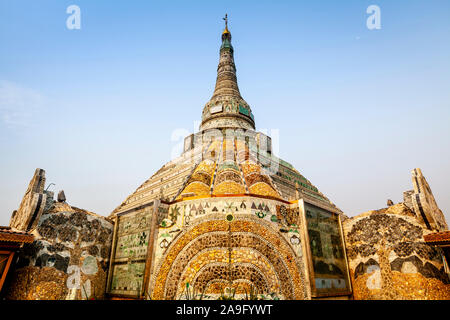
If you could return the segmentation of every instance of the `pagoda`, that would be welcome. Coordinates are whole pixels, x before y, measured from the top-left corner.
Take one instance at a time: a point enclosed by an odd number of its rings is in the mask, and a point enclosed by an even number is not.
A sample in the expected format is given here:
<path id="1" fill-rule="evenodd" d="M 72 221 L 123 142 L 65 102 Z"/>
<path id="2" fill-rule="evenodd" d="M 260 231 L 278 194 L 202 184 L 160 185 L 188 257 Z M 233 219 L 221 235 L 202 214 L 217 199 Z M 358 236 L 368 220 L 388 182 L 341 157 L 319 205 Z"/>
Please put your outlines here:
<path id="1" fill-rule="evenodd" d="M 204 106 L 199 131 L 185 138 L 183 152 L 179 157 L 167 163 L 123 201 L 110 215 L 115 224 L 107 292 L 110 296 L 161 299 L 189 299 L 202 298 L 221 299 L 241 298 L 308 299 L 315 296 L 338 296 L 351 294 L 340 221 L 343 214 L 323 193 L 291 165 L 273 154 L 271 137 L 255 130 L 255 119 L 251 107 L 242 97 L 238 86 L 231 34 L 228 27 L 228 17 L 224 16 L 225 28 L 221 35 L 221 44 L 215 89 L 210 100 Z"/>

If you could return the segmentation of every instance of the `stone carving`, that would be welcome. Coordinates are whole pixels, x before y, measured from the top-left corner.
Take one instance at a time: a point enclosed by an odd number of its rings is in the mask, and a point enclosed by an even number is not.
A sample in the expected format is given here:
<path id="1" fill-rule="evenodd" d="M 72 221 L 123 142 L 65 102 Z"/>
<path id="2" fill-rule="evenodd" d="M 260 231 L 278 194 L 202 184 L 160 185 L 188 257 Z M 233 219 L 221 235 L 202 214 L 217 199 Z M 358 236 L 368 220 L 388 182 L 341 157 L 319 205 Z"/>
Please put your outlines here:
<path id="1" fill-rule="evenodd" d="M 59 202 L 66 202 L 66 198 L 65 194 L 63 190 L 62 190 L 58 193 L 57 200 Z"/>
<path id="2" fill-rule="evenodd" d="M 13 280 L 6 295 L 7 299 L 85 299 L 93 297 L 100 298 L 104 297 L 107 270 L 113 231 L 113 224 L 107 219 L 84 210 L 73 207 L 64 202 L 53 202 L 47 207 L 37 222 L 35 233 L 35 241 L 31 244 L 24 246 L 18 254 L 18 260 Z"/>
<path id="3" fill-rule="evenodd" d="M 427 182 L 420 169 L 417 168 L 412 171 L 412 177 L 414 188 L 414 194 L 411 195 L 412 202 L 416 216 L 426 225 L 428 229 L 431 229 L 439 231 L 443 231 L 448 229 L 448 227 L 443 214 L 439 208 L 436 202 L 432 192 Z"/>
<path id="4" fill-rule="evenodd" d="M 408 207 L 402 204 L 398 204 L 386 209 L 372 211 L 344 221 L 344 225 L 349 263 L 352 277 L 355 299 L 450 299 L 448 277 L 445 272 L 440 251 L 436 248 L 428 246 L 423 240 L 423 236 L 429 231 L 417 221 L 415 215 L 410 213 Z M 423 287 L 433 288 L 423 292 Z"/>
<path id="5" fill-rule="evenodd" d="M 18 210 L 13 213 L 10 222 L 10 227 L 23 231 L 30 231 L 35 227 L 47 203 L 47 197 L 53 199 L 53 193 L 44 191 L 45 180 L 45 171 L 41 169 L 36 169 L 34 176 L 30 182 L 24 197 L 23 198 Z"/>

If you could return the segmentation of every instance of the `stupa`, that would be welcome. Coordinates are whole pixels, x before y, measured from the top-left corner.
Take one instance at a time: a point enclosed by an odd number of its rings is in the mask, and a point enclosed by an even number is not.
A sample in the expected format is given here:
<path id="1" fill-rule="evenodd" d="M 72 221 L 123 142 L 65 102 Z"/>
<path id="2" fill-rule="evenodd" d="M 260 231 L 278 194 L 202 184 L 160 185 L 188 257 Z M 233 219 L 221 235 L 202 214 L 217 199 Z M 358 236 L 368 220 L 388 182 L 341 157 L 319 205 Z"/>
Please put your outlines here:
<path id="1" fill-rule="evenodd" d="M 117 207 L 110 215 L 116 222 L 108 290 L 111 296 L 145 296 L 154 299 L 180 299 L 194 294 L 214 298 L 229 295 L 246 295 L 253 294 L 285 299 L 304 299 L 316 295 L 350 295 L 348 274 L 340 225 L 341 211 L 293 166 L 272 154 L 271 138 L 255 130 L 255 119 L 249 104 L 242 98 L 237 81 L 233 47 L 226 15 L 224 31 L 221 36 L 220 56 L 214 93 L 203 109 L 201 125 L 198 132 L 185 138 L 183 155 L 166 164 Z M 314 262 L 308 252 L 325 247 L 327 252 L 321 252 L 322 258 Z M 311 223 L 302 218 L 304 211 Z M 310 242 L 317 246 L 310 249 Z M 313 238 L 311 242 L 304 235 Z"/>

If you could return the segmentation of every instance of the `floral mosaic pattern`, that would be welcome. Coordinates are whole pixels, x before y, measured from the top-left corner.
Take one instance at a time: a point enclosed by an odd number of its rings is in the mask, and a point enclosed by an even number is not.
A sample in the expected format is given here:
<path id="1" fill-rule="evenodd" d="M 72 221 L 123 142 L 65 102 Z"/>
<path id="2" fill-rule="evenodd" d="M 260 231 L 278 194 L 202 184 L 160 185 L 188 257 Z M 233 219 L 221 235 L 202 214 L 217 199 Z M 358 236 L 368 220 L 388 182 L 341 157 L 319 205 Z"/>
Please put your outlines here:
<path id="1" fill-rule="evenodd" d="M 126 215 L 120 216 L 116 223 L 118 223 L 116 237 L 117 241 L 116 248 L 112 263 L 111 285 L 108 293 L 112 294 L 127 295 L 131 295 L 136 296 L 140 294 L 139 290 L 143 287 L 145 265 L 149 240 L 153 211 L 147 210 L 142 210 Z"/>

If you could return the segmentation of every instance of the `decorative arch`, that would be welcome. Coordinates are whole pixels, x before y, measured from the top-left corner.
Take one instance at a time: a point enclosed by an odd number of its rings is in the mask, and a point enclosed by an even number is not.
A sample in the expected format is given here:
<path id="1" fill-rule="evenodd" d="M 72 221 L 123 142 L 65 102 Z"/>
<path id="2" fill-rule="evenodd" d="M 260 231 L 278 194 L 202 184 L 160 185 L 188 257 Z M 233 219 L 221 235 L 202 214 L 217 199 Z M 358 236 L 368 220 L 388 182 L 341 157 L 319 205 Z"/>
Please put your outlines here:
<path id="1" fill-rule="evenodd" d="M 240 265 L 247 263 L 250 260 L 253 267 L 257 268 L 260 273 L 264 275 L 267 287 L 263 292 L 279 292 L 280 290 L 281 282 L 274 267 L 264 255 L 256 250 L 247 247 L 233 248 L 230 255 L 228 248 L 214 247 L 210 248 L 207 248 L 199 252 L 191 259 L 182 272 L 182 276 L 178 282 L 177 292 L 176 297 L 181 297 L 188 282 L 197 292 L 201 293 L 199 286 L 196 281 L 205 268 L 213 264 L 221 263 L 228 266 L 231 261 L 231 266 Z M 219 274 L 225 275 L 228 280 L 230 276 L 227 269 Z M 231 277 L 234 278 L 235 272 L 231 270 Z M 223 279 L 223 277 L 217 277 L 217 280 Z M 202 285 L 201 290 L 206 289 Z M 204 237 L 205 235 L 199 236 Z"/>
<path id="2" fill-rule="evenodd" d="M 229 281 L 233 282 L 245 280 L 254 285 L 258 288 L 258 292 L 269 292 L 269 284 L 263 273 L 255 266 L 250 263 L 240 264 L 234 264 L 230 266 L 226 263 L 214 263 L 206 266 L 199 271 L 192 285 L 197 289 L 198 292 L 205 292 L 211 282 L 224 279 L 219 278 L 221 274 L 227 274 L 228 278 L 225 283 Z"/>
<path id="3" fill-rule="evenodd" d="M 280 287 L 280 294 L 287 299 L 304 299 L 301 267 L 295 253 L 284 237 L 275 230 L 266 222 L 250 217 L 237 217 L 231 222 L 227 222 L 224 216 L 218 215 L 188 228 L 178 235 L 167 249 L 155 271 L 152 293 L 152 299 L 160 300 L 167 299 L 175 299 L 185 269 L 202 251 L 217 248 L 225 248 L 254 250 L 264 257 L 275 271 Z M 208 263 L 218 262 L 212 256 Z M 208 279 L 209 282 L 221 279 L 216 277 L 215 279 Z M 247 279 L 243 273 L 243 280 Z"/>

